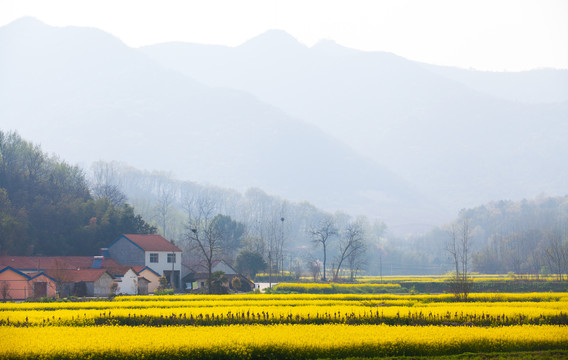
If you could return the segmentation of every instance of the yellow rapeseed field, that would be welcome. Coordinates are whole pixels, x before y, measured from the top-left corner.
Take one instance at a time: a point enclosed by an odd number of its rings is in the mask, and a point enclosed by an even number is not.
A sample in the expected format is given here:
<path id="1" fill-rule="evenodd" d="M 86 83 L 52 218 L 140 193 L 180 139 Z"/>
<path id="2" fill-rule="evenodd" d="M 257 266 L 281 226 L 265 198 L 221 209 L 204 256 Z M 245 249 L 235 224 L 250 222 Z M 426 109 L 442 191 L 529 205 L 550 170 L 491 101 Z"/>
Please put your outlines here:
<path id="1" fill-rule="evenodd" d="M 551 350 L 568 348 L 568 293 L 533 293 L 529 294 L 471 294 L 469 302 L 455 302 L 453 295 L 386 295 L 352 294 L 226 295 L 126 296 L 107 301 L 34 303 L 0 303 L 0 358 L 43 358 L 50 359 L 86 357 L 95 358 L 193 358 L 197 359 L 226 358 L 273 358 L 278 359 L 331 357 L 419 355 L 428 356 L 470 352 Z"/>
<path id="2" fill-rule="evenodd" d="M 280 325 L 268 326 L 248 325 L 243 326 L 191 327 L 133 327 L 114 326 L 77 328 L 73 327 L 43 327 L 21 328 L 0 327 L 0 338 L 2 342 L 2 356 L 8 358 L 30 358 L 42 356 L 49 358 L 61 358 L 84 357 L 94 354 L 118 357 L 141 358 L 158 352 L 166 356 L 180 357 L 185 354 L 195 356 L 200 354 L 242 359 L 271 356 L 278 358 L 307 358 L 357 356 L 437 355 L 484 351 L 515 351 L 555 349 L 568 349 L 568 328 L 564 326 L 516 326 L 504 328 L 450 327 L 426 326 L 422 327 L 402 326 L 292 325 Z"/>
<path id="3" fill-rule="evenodd" d="M 68 303 L 10 303 L 0 304 L 0 324 L 25 323 L 29 325 L 88 325 L 93 323 L 93 319 L 110 319 L 120 317 L 125 318 L 118 323 L 128 324 L 138 324 L 142 322 L 141 317 L 169 318 L 175 321 L 159 321 L 162 325 L 185 324 L 196 324 L 192 321 L 180 322 L 179 319 L 216 319 L 214 323 L 206 321 L 205 324 L 265 323 L 312 323 L 317 319 L 326 319 L 318 323 L 342 323 L 439 324 L 451 322 L 473 322 L 479 325 L 504 325 L 533 323 L 558 324 L 557 318 L 568 317 L 568 296 L 564 294 L 524 294 L 524 301 L 520 294 L 475 294 L 471 296 L 472 301 L 464 303 L 453 302 L 451 296 L 439 295 L 368 295 L 364 296 L 348 295 L 321 295 L 205 296 L 171 296 L 121 297 L 114 301 L 101 301 Z M 99 321 L 98 323 L 115 323 L 111 321 Z"/>
<path id="4" fill-rule="evenodd" d="M 415 304 L 411 306 L 398 305 L 380 306 L 371 306 L 364 304 L 317 304 L 309 303 L 292 305 L 286 304 L 246 304 L 210 307 L 191 307 L 189 303 L 182 307 L 170 307 L 167 302 L 153 302 L 152 306 L 137 308 L 120 307 L 116 308 L 90 309 L 37 310 L 31 311 L 6 310 L 0 312 L 0 321 L 7 322 L 23 322 L 40 325 L 49 322 L 53 323 L 64 321 L 82 321 L 89 319 L 110 317 L 132 317 L 136 316 L 165 317 L 173 316 L 189 318 L 205 317 L 227 319 L 238 315 L 242 318 L 247 318 L 250 323 L 269 318 L 278 320 L 287 317 L 304 319 L 324 317 L 341 320 L 353 316 L 360 318 L 373 318 L 379 316 L 383 319 L 410 318 L 438 318 L 442 321 L 458 321 L 463 322 L 488 317 L 508 319 L 512 321 L 522 315 L 526 321 L 566 314 L 568 310 L 565 303 L 488 303 L 446 304 L 437 303 L 423 304 Z"/>

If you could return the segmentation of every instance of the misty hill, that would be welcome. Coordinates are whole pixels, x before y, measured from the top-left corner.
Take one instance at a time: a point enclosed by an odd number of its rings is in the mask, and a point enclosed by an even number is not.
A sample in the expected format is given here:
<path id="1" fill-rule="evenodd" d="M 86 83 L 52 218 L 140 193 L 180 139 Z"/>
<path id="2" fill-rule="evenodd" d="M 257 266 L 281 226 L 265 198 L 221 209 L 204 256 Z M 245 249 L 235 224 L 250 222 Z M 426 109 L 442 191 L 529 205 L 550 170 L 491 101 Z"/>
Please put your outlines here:
<path id="1" fill-rule="evenodd" d="M 48 26 L 34 19 L 25 18 L 0 28 L 0 115 L 3 129 L 17 129 L 19 133 L 69 161 L 87 166 L 93 161 L 101 159 L 122 161 L 138 168 L 171 171 L 179 178 L 240 189 L 257 187 L 293 200 L 307 200 L 327 209 L 338 209 L 380 217 L 392 224 L 419 220 L 430 224 L 439 219 L 439 212 L 435 205 L 428 204 L 402 180 L 384 167 L 360 155 L 338 140 L 243 91 L 208 87 L 179 72 L 165 68 L 136 50 L 129 48 L 110 35 L 96 29 L 71 27 L 59 28 Z"/>
<path id="2" fill-rule="evenodd" d="M 518 199 L 534 196 L 542 192 L 561 195 L 568 193 L 568 169 L 563 165 L 568 151 L 568 146 L 564 139 L 567 133 L 568 107 L 566 85 L 566 71 L 547 70 L 522 73 L 495 74 L 428 66 L 384 52 L 364 52 L 345 48 L 331 41 L 321 41 L 310 49 L 282 31 L 270 31 L 235 48 L 181 43 L 167 43 L 141 48 L 143 52 L 162 64 L 210 85 L 244 90 L 296 117 L 310 122 L 349 145 L 359 153 L 378 163 L 385 165 L 425 194 L 438 199 L 453 210 L 496 199 Z"/>
<path id="3" fill-rule="evenodd" d="M 567 272 L 565 255 L 568 250 L 568 233 L 566 232 L 568 223 L 568 196 L 546 197 L 540 196 L 535 198 L 518 201 L 495 201 L 461 211 L 454 223 L 461 224 L 464 220 L 468 222 L 471 235 L 472 270 L 481 273 L 504 273 L 513 272 L 517 274 L 558 274 Z M 450 236 L 448 226 L 434 229 L 429 233 L 416 239 L 412 249 L 432 258 L 447 253 L 445 246 Z M 437 262 L 444 262 L 440 258 Z"/>
<path id="4" fill-rule="evenodd" d="M 568 70 L 554 69 L 538 69 L 529 71 L 517 72 L 500 72 L 478 71 L 468 70 L 464 69 L 423 64 L 424 68 L 450 79 L 462 83 L 475 90 L 484 93 L 500 98 L 517 102 L 534 103 L 547 103 L 564 102 L 568 101 Z"/>

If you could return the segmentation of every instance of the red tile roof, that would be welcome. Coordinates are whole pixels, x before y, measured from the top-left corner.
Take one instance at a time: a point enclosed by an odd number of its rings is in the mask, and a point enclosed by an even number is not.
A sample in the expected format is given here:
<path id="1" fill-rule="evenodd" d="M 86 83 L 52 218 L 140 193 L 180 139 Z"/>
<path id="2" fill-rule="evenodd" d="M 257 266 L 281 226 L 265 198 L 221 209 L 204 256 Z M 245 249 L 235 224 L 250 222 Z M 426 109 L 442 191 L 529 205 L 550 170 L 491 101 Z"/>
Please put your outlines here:
<path id="1" fill-rule="evenodd" d="M 146 251 L 153 251 L 176 252 L 181 252 L 183 251 L 160 235 L 149 235 L 127 234 L 122 235 L 130 240 L 141 248 Z"/>
<path id="2" fill-rule="evenodd" d="M 64 256 L 59 258 L 63 260 L 69 264 L 74 268 L 85 269 L 93 267 L 94 257 L 92 256 Z M 120 265 L 117 261 L 111 258 L 105 257 L 102 262 L 101 268 L 106 268 L 115 267 Z"/>
<path id="3" fill-rule="evenodd" d="M 57 270 L 47 271 L 47 275 L 48 275 L 63 282 L 77 282 L 81 281 L 88 282 L 94 282 L 98 280 L 103 274 L 108 272 L 104 269 L 83 269 L 79 270 Z"/>
<path id="4" fill-rule="evenodd" d="M 32 256 L 0 256 L 0 266 L 8 266 L 23 271 L 61 270 L 66 270 L 89 269 L 93 267 L 94 256 L 60 256 L 56 257 Z M 121 266 L 116 260 L 109 258 L 104 258 L 101 265 L 101 268 L 111 268 Z"/>
<path id="5" fill-rule="evenodd" d="M 23 256 L 0 256 L 0 265 L 5 266 L 9 266 L 13 268 L 18 269 L 21 271 L 38 271 L 52 269 L 73 269 L 75 267 L 67 262 L 63 257 L 45 257 Z"/>

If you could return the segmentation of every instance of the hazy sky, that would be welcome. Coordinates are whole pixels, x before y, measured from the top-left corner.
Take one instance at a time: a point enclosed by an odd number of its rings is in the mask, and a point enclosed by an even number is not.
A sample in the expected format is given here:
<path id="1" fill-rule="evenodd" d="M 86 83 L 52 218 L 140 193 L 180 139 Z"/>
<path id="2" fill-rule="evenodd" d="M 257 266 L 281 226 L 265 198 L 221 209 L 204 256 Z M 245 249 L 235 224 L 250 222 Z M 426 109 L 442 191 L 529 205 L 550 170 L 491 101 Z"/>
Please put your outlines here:
<path id="1" fill-rule="evenodd" d="M 321 39 L 331 39 L 342 45 L 358 49 L 386 51 L 408 58 L 431 63 L 486 70 L 522 70 L 545 67 L 568 68 L 568 0 L 438 0 L 434 1 L 418 0 L 371 1 L 358 0 L 344 1 L 322 0 L 248 0 L 244 1 L 230 0 L 152 0 L 69 0 L 0 0 L 0 26 L 23 16 L 33 16 L 48 24 L 58 26 L 72 25 L 97 27 L 117 36 L 128 45 L 134 47 L 168 41 L 182 41 L 235 46 L 269 29 L 283 29 L 309 47 Z"/>

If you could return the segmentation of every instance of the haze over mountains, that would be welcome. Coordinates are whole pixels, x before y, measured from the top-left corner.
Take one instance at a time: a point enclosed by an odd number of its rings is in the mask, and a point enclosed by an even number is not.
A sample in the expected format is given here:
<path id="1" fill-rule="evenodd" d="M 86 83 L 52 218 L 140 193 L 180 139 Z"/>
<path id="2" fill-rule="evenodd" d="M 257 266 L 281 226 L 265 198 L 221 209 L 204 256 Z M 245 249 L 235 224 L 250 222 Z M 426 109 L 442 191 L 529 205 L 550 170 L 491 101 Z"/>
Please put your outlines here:
<path id="1" fill-rule="evenodd" d="M 355 51 L 324 40 L 310 49 L 282 31 L 270 31 L 235 48 L 179 43 L 168 43 L 134 50 L 112 36 L 97 29 L 72 27 L 56 28 L 26 17 L 0 28 L 0 128 L 17 130 L 24 138 L 41 143 L 45 150 L 58 153 L 68 161 L 86 166 L 99 159 L 123 161 L 138 168 L 171 171 L 180 178 L 242 189 L 255 186 L 295 201 L 306 200 L 330 210 L 338 209 L 384 219 L 390 227 L 405 224 L 436 224 L 451 218 L 458 209 L 492 200 L 529 198 L 542 192 L 552 195 L 568 193 L 567 143 L 568 97 L 568 71 L 549 70 L 521 73 L 495 74 L 436 67 L 404 59 L 392 54 Z"/>
<path id="2" fill-rule="evenodd" d="M 282 31 L 273 31 L 259 36 L 236 48 L 177 43 L 160 44 L 142 48 L 144 52 L 161 63 L 209 85 L 235 88 L 247 91 L 297 117 L 312 123 L 377 162 L 386 166 L 428 194 L 454 209 L 486 200 L 531 197 L 541 192 L 564 193 L 567 179 L 561 160 L 568 153 L 562 139 L 568 132 L 568 70 L 542 70 L 520 73 L 491 73 L 439 67 L 413 62 L 388 53 L 364 52 L 344 48 L 330 41 L 322 41 L 309 49 Z"/>

